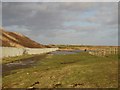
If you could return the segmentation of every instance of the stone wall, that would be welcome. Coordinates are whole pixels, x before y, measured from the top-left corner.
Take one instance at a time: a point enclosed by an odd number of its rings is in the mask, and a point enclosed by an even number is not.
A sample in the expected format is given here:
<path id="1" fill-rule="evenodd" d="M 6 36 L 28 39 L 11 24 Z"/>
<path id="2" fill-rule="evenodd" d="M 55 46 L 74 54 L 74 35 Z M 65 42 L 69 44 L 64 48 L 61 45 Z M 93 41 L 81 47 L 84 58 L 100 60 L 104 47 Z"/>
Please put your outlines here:
<path id="1" fill-rule="evenodd" d="M 43 49 L 39 48 L 21 48 L 7 47 L 2 47 L 2 57 L 1 55 L 2 58 L 6 57 L 19 56 L 25 54 L 38 54 L 47 53 L 58 50 L 58 48 L 41 48 Z"/>

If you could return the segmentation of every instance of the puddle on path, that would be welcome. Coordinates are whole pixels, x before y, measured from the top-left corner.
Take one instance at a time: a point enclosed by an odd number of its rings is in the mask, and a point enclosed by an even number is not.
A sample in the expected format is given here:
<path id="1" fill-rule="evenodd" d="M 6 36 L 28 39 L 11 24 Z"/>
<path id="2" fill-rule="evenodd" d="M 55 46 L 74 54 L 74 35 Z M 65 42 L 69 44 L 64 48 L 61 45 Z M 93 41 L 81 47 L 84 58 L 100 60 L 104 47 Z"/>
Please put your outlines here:
<path id="1" fill-rule="evenodd" d="M 29 58 L 22 60 L 15 61 L 10 63 L 4 64 L 2 66 L 2 75 L 3 77 L 7 75 L 11 74 L 11 71 L 19 69 L 23 69 L 26 68 L 31 67 L 37 64 L 37 62 L 41 60 L 47 56 L 45 55 L 41 55 L 37 56 Z"/>

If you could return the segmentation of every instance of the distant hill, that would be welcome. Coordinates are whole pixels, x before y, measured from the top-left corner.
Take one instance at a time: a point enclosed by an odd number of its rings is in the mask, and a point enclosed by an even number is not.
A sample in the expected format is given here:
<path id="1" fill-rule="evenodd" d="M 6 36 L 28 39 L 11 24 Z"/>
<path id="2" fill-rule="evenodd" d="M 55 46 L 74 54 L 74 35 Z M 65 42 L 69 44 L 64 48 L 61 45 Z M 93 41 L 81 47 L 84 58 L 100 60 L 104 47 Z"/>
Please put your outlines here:
<path id="1" fill-rule="evenodd" d="M 0 43 L 2 40 L 2 45 L 0 46 L 9 47 L 14 47 L 25 48 L 23 47 L 32 48 L 44 48 L 48 46 L 45 46 L 36 42 L 25 36 L 19 33 L 15 32 L 10 32 L 6 31 L 2 28 L 0 28 L 0 34 L 1 32 L 0 39 Z"/>

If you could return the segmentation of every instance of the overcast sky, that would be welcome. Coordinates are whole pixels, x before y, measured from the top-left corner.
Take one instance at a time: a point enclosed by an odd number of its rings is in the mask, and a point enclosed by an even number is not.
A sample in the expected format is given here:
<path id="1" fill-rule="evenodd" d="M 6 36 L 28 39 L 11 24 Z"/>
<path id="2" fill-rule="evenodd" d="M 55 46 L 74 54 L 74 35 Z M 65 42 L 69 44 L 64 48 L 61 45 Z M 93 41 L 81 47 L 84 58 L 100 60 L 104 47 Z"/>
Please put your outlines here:
<path id="1" fill-rule="evenodd" d="M 52 2 L 35 2 L 23 2 L 25 3 L 19 2 L 3 2 L 2 7 L 2 19 L 3 19 L 2 23 L 4 28 L 9 31 L 19 32 L 42 44 L 68 44 L 97 45 L 117 45 L 118 43 L 118 3 L 112 2 L 113 3 L 108 2 L 104 3 L 92 2 L 86 3 L 88 2 L 80 2 L 74 3 L 66 2 Z"/>

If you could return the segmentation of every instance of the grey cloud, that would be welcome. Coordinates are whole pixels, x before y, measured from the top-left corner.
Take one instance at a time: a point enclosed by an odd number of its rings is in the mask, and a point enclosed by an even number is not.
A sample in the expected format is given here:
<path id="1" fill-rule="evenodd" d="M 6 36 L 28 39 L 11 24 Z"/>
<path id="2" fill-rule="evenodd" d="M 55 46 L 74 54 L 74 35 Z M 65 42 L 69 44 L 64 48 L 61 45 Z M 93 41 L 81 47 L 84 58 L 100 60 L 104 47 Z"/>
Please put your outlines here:
<path id="1" fill-rule="evenodd" d="M 113 45 L 117 43 L 116 38 L 118 38 L 114 35 L 117 35 L 117 19 L 118 21 L 117 12 L 117 3 L 77 3 L 69 3 L 71 2 L 65 3 L 52 3 L 47 2 L 45 3 L 41 2 L 37 3 L 38 2 L 34 3 L 26 2 L 28 3 L 16 2 L 4 2 L 3 5 L 3 27 L 4 27 L 11 31 L 15 31 L 23 33 L 28 36 L 36 40 L 45 44 L 54 43 L 58 44 L 61 43 L 70 43 L 83 44 L 81 43 L 90 44 L 105 44 L 105 45 L 109 44 Z M 71 21 L 76 21 L 89 23 L 93 23 L 96 25 L 92 26 L 82 26 L 82 24 L 78 25 L 65 26 L 63 22 L 73 22 Z M 88 13 L 88 17 L 84 17 L 85 13 Z M 112 43 L 108 43 L 111 39 Z M 107 39 L 102 39 L 102 37 L 106 38 Z M 92 36 L 96 37 L 94 38 L 94 40 Z"/>
<path id="2" fill-rule="evenodd" d="M 90 18 L 86 18 L 87 21 L 92 22 L 98 23 L 102 25 L 109 25 L 109 26 L 118 24 L 118 3 L 101 3 L 102 5 L 98 8 L 97 9 L 96 14 Z"/>

